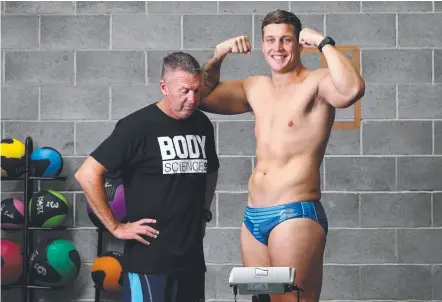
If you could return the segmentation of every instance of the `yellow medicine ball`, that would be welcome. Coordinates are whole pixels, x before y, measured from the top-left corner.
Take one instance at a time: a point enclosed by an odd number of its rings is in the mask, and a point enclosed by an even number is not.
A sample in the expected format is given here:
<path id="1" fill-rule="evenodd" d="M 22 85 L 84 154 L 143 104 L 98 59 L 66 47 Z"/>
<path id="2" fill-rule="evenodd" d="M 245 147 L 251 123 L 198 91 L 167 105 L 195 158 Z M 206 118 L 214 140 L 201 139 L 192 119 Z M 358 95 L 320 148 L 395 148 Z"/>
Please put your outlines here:
<path id="1" fill-rule="evenodd" d="M 6 176 L 13 177 L 21 175 L 25 170 L 25 147 L 24 143 L 14 138 L 8 138 L 1 140 L 1 175 Z"/>

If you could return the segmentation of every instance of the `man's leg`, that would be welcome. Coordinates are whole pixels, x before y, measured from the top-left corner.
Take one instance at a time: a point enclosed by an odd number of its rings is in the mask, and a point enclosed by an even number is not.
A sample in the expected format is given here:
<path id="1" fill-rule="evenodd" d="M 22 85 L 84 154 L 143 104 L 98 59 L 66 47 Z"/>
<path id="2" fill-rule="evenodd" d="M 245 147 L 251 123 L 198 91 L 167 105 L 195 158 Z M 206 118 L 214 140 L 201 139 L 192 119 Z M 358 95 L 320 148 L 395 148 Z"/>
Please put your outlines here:
<path id="1" fill-rule="evenodd" d="M 176 296 L 177 289 L 176 288 L 176 281 L 172 278 L 165 275 L 152 275 L 133 273 L 124 273 L 123 279 L 122 302 L 163 302 L 176 301 L 172 298 Z"/>
<path id="2" fill-rule="evenodd" d="M 322 286 L 323 268 L 323 260 L 326 238 L 326 233 L 322 226 L 317 222 L 308 218 L 293 218 L 280 223 L 271 232 L 268 245 L 270 258 L 272 266 L 294 267 L 296 271 L 296 284 L 304 290 L 300 294 L 300 301 L 309 302 L 315 302 L 319 301 Z M 272 302 L 280 302 L 297 301 L 297 292 L 292 294 L 278 295 L 272 296 Z"/>
<path id="3" fill-rule="evenodd" d="M 205 301 L 205 271 L 192 271 L 194 272 L 185 273 L 178 276 L 176 280 L 177 284 L 177 291 L 175 296 L 171 300 L 166 302 L 201 302 Z"/>
<path id="4" fill-rule="evenodd" d="M 250 232 L 243 223 L 241 228 L 240 239 L 241 254 L 242 258 L 243 266 L 259 266 L 270 267 L 271 265 L 267 246 L 257 240 Z"/>
<path id="5" fill-rule="evenodd" d="M 240 241 L 242 260 L 244 267 L 251 266 L 266 267 L 271 267 L 270 259 L 267 246 L 262 243 L 255 238 L 250 232 L 247 228 L 243 222 L 241 230 L 240 237 Z M 253 297 L 252 302 L 270 302 L 270 297 L 267 295 L 259 295 L 259 297 L 255 296 Z"/>

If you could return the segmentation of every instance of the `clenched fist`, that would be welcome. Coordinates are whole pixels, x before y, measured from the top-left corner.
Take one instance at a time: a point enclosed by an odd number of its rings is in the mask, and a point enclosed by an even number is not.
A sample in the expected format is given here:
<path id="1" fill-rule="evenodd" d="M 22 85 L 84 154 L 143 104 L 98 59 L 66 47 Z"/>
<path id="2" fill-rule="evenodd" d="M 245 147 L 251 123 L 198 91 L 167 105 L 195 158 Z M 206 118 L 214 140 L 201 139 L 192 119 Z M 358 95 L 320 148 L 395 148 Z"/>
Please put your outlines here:
<path id="1" fill-rule="evenodd" d="M 317 48 L 320 43 L 325 37 L 320 33 L 314 30 L 307 28 L 305 28 L 300 32 L 299 37 L 299 44 L 306 48 Z"/>
<path id="2" fill-rule="evenodd" d="M 228 54 L 229 53 L 245 53 L 250 54 L 251 52 L 251 44 L 247 36 L 243 35 L 236 37 L 227 40 L 217 45 L 215 51 L 215 55 L 218 56 L 224 56 Z"/>

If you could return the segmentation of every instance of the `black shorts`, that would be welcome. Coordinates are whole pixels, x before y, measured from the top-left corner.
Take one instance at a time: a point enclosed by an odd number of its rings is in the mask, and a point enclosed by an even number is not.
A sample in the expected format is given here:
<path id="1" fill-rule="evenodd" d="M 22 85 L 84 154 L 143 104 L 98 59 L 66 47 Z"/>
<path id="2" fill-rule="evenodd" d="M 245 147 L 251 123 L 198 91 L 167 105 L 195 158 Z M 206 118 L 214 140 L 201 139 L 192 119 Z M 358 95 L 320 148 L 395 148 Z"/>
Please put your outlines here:
<path id="1" fill-rule="evenodd" d="M 197 302 L 204 301 L 205 295 L 205 272 L 198 271 L 200 272 L 189 273 L 178 275 L 158 275 L 134 273 L 124 273 L 123 278 L 122 302 Z"/>

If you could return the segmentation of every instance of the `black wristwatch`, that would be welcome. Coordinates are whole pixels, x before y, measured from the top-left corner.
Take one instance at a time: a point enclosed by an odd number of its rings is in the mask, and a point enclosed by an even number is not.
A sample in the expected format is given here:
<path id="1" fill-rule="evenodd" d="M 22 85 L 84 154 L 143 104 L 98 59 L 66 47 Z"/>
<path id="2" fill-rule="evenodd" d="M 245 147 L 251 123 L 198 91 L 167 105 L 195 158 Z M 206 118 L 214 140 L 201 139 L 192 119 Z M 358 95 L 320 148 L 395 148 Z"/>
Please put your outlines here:
<path id="1" fill-rule="evenodd" d="M 204 209 L 204 219 L 206 222 L 210 222 L 212 219 L 212 212 L 208 209 Z"/>
<path id="2" fill-rule="evenodd" d="M 335 45 L 335 41 L 331 38 L 332 37 L 326 36 L 320 43 L 318 46 L 319 51 L 322 52 L 322 48 L 326 45 L 329 44 L 334 46 Z"/>

